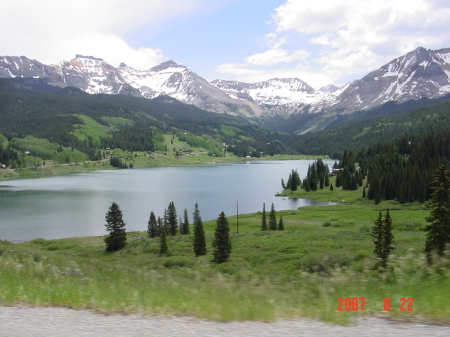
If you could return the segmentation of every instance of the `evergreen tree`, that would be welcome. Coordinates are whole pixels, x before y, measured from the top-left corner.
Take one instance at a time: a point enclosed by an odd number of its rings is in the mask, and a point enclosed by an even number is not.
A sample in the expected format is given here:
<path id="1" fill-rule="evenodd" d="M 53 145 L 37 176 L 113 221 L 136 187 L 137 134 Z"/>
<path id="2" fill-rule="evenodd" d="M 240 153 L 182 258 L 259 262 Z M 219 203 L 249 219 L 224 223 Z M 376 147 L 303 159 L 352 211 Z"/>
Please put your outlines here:
<path id="1" fill-rule="evenodd" d="M 393 249 L 394 251 L 394 247 L 392 246 L 394 242 L 394 238 L 392 232 L 393 229 L 392 220 L 390 216 L 389 210 L 387 209 L 384 219 L 383 224 L 383 241 L 382 258 L 386 261 L 388 256 Z"/>
<path id="2" fill-rule="evenodd" d="M 342 185 L 343 177 L 342 179 L 342 174 L 341 172 L 337 172 L 336 177 L 335 183 L 336 187 L 341 187 Z"/>
<path id="3" fill-rule="evenodd" d="M 170 202 L 167 211 L 167 219 L 168 223 L 169 235 L 173 236 L 177 235 L 178 225 L 177 214 L 176 209 L 174 205 L 174 201 Z"/>
<path id="4" fill-rule="evenodd" d="M 431 210 L 430 215 L 425 219 L 429 224 L 424 228 L 427 232 L 425 250 L 426 254 L 430 258 L 432 251 L 436 251 L 438 255 L 442 256 L 444 254 L 446 243 L 450 243 L 450 180 L 449 171 L 443 164 L 437 168 L 432 181 L 432 188 L 433 192 L 430 200 L 425 205 Z"/>
<path id="5" fill-rule="evenodd" d="M 185 235 L 190 234 L 190 229 L 187 209 L 184 209 L 184 213 L 183 228 L 183 234 Z"/>
<path id="6" fill-rule="evenodd" d="M 275 211 L 274 205 L 272 202 L 271 209 L 269 216 L 269 229 L 272 230 L 277 230 L 276 212 Z"/>
<path id="7" fill-rule="evenodd" d="M 374 252 L 382 261 L 383 266 L 385 266 L 387 261 L 388 256 L 394 248 L 392 245 L 394 241 L 392 230 L 392 220 L 389 213 L 388 209 L 383 220 L 382 212 L 379 212 L 377 219 L 374 221 L 374 225 L 372 228 L 371 233 L 374 243 Z"/>
<path id="8" fill-rule="evenodd" d="M 168 248 L 166 236 L 165 231 L 162 231 L 161 235 L 160 236 L 160 249 L 159 253 L 162 255 L 163 254 L 167 254 L 168 252 Z"/>
<path id="9" fill-rule="evenodd" d="M 284 224 L 282 216 L 280 216 L 280 219 L 278 225 L 278 230 L 284 230 Z"/>
<path id="10" fill-rule="evenodd" d="M 125 227 L 126 224 L 123 220 L 123 216 L 122 212 L 114 201 L 106 214 L 106 228 L 110 235 L 105 238 L 106 247 L 106 251 L 110 252 L 119 250 L 125 247 L 127 241 Z"/>
<path id="11" fill-rule="evenodd" d="M 330 191 L 333 191 L 334 190 L 333 185 L 334 184 L 330 184 Z"/>
<path id="12" fill-rule="evenodd" d="M 268 230 L 267 221 L 266 216 L 265 203 L 263 203 L 262 219 L 261 226 L 261 230 L 264 231 Z"/>
<path id="13" fill-rule="evenodd" d="M 383 253 L 382 244 L 383 246 L 383 220 L 381 210 L 378 215 L 376 220 L 374 221 L 374 225 L 371 229 L 371 235 L 373 239 L 374 245 L 374 249 L 373 251 L 377 257 L 381 258 Z"/>
<path id="14" fill-rule="evenodd" d="M 205 234 L 202 221 L 200 216 L 200 212 L 198 208 L 198 204 L 196 202 L 193 215 L 194 227 L 194 237 L 193 246 L 195 255 L 198 256 L 206 255 L 207 252 L 206 247 L 206 243 Z"/>
<path id="15" fill-rule="evenodd" d="M 217 220 L 217 225 L 215 231 L 214 239 L 212 244 L 213 248 L 213 255 L 214 257 L 213 262 L 222 263 L 227 261 L 231 253 L 231 247 L 232 249 L 231 242 L 229 232 L 229 225 L 228 220 L 223 211 L 219 216 Z"/>
<path id="16" fill-rule="evenodd" d="M 149 236 L 149 237 L 153 238 L 157 236 L 158 234 L 158 226 L 156 218 L 154 213 L 153 210 L 150 214 L 150 217 L 148 223 L 148 227 L 147 232 Z"/>
<path id="17" fill-rule="evenodd" d="M 170 235 L 171 231 L 169 220 L 168 212 L 166 208 L 164 211 L 164 213 L 163 220 L 165 233 L 166 235 Z"/>

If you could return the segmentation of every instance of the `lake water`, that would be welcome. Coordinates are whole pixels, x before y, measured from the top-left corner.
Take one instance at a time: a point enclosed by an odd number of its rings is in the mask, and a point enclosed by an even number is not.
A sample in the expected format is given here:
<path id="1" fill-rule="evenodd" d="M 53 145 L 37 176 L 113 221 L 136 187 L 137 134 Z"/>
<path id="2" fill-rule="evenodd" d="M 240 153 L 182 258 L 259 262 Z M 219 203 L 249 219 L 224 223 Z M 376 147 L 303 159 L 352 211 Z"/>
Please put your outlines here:
<path id="1" fill-rule="evenodd" d="M 305 177 L 309 165 L 314 160 L 299 160 L 295 161 L 254 161 L 245 163 L 215 164 L 198 166 L 170 167 L 124 170 L 109 170 L 69 175 L 5 181 L 0 182 L 0 239 L 16 242 L 31 240 L 35 238 L 53 239 L 67 237 L 95 236 L 106 234 L 105 225 L 105 215 L 113 201 L 122 209 L 127 231 L 146 231 L 150 211 L 162 217 L 170 202 L 174 202 L 178 215 L 182 215 L 185 207 L 188 211 L 190 223 L 196 201 L 203 221 L 214 219 L 223 211 L 230 216 L 236 214 L 236 203 L 239 202 L 239 213 L 249 213 L 261 211 L 264 202 L 268 211 L 273 202 L 276 210 L 295 209 L 315 203 L 308 199 L 287 200 L 283 197 L 275 197 L 276 193 L 281 192 L 281 178 L 287 179 L 292 169 L 297 169 L 301 178 Z M 331 168 L 333 161 L 324 160 Z"/>

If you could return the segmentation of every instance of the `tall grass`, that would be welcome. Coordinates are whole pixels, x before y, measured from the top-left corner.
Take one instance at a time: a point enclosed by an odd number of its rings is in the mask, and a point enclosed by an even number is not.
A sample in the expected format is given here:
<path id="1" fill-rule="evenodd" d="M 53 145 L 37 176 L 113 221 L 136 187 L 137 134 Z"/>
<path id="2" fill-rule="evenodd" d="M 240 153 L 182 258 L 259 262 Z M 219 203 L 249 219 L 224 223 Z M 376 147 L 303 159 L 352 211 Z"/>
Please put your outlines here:
<path id="1" fill-rule="evenodd" d="M 358 316 L 372 314 L 389 316 L 400 319 L 433 321 L 449 323 L 450 311 L 450 264 L 448 258 L 442 258 L 430 267 L 423 254 L 424 232 L 403 229 L 395 231 L 396 249 L 384 271 L 377 268 L 377 261 L 372 254 L 372 242 L 367 232 L 360 230 L 360 221 L 352 225 L 348 219 L 330 218 L 332 223 L 346 220 L 347 226 L 337 227 L 303 223 L 298 214 L 285 212 L 287 231 L 263 232 L 249 229 L 260 216 L 256 214 L 241 217 L 243 227 L 248 226 L 247 231 L 232 234 L 233 247 L 230 262 L 215 265 L 210 254 L 197 259 L 192 252 L 192 236 L 168 237 L 169 256 L 158 256 L 159 239 L 146 237 L 145 233 L 128 233 L 128 246 L 117 253 L 105 253 L 102 238 L 98 237 L 51 240 L 39 239 L 15 245 L 5 242 L 0 242 L 0 302 L 6 304 L 24 303 L 42 306 L 62 306 L 80 309 L 88 308 L 104 312 L 185 315 L 217 320 L 256 320 L 269 321 L 279 318 L 310 317 L 343 324 Z M 365 298 L 365 311 L 338 311 L 338 298 Z M 413 311 L 400 311 L 401 298 L 414 298 Z M 213 222 L 206 222 L 207 242 L 211 243 Z M 390 311 L 384 310 L 384 300 L 390 298 Z"/>

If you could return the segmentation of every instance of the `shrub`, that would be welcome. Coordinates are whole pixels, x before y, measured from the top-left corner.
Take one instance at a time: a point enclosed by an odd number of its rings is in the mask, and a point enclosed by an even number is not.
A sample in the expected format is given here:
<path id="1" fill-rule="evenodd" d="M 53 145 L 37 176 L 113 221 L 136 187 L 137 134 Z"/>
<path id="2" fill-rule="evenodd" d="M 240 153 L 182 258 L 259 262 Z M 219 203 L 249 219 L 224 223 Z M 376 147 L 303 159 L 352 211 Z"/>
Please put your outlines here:
<path id="1" fill-rule="evenodd" d="M 173 256 L 171 257 L 163 258 L 162 265 L 167 268 L 176 267 L 185 267 L 190 266 L 193 264 L 192 260 L 186 257 L 182 256 Z"/>

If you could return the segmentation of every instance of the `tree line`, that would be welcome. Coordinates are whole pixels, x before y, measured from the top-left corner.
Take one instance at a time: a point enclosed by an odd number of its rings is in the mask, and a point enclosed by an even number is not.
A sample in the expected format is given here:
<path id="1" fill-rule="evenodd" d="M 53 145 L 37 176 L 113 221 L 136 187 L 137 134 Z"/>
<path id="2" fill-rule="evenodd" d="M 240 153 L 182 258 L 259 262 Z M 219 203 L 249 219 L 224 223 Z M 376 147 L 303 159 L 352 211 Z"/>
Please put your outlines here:
<path id="1" fill-rule="evenodd" d="M 432 177 L 431 185 L 432 193 L 431 197 L 426 203 L 426 207 L 430 210 L 430 214 L 425 220 L 429 223 L 425 226 L 426 236 L 426 240 L 424 249 L 429 263 L 432 263 L 433 254 L 441 257 L 446 254 L 446 250 L 450 253 L 450 172 L 445 165 L 440 165 L 435 171 Z M 381 266 L 386 267 L 388 256 L 395 249 L 394 242 L 392 219 L 388 209 L 384 215 L 380 211 L 370 233 L 373 239 L 374 245 L 374 253 L 381 261 Z"/>

